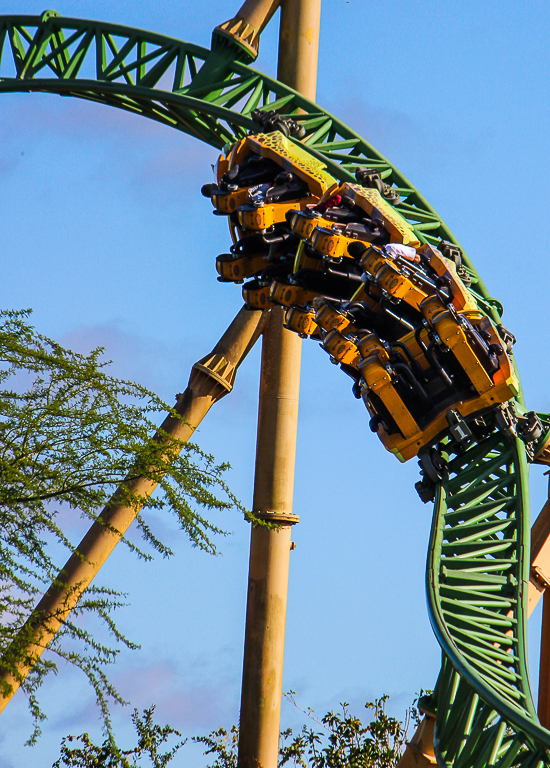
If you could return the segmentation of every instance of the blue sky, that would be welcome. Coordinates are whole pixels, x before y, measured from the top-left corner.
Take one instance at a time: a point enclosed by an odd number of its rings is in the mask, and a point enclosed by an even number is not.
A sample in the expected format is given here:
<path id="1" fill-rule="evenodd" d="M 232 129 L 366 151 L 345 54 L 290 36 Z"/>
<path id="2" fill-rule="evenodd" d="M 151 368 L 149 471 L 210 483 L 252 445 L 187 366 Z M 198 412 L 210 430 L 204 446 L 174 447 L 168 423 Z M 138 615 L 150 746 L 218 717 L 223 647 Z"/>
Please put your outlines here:
<path id="1" fill-rule="evenodd" d="M 209 180 L 217 152 L 161 125 L 97 105 L 45 94 L 1 95 L 0 212 L 3 307 L 33 309 L 37 329 L 80 351 L 104 344 L 115 373 L 145 383 L 169 401 L 185 386 L 192 364 L 210 350 L 241 306 L 240 287 L 217 283 L 214 260 L 230 243 L 224 220 L 212 216 L 210 202 L 200 196 L 200 186 Z M 449 224 L 476 265 L 490 291 L 505 304 L 504 322 L 517 337 L 516 353 L 529 407 L 550 412 L 547 322 L 549 223 L 545 187 L 549 174 L 548 31 L 550 7 L 544 2 L 435 1 L 323 0 L 318 102 L 358 131 L 405 173 Z M 366 410 L 351 395 L 349 381 L 312 341 L 303 350 L 295 509 L 300 516 L 291 563 L 284 688 L 297 691 L 299 701 L 321 713 L 347 699 L 359 713 L 365 700 L 389 692 L 391 713 L 401 715 L 421 687 L 433 687 L 439 667 L 439 650 L 428 623 L 424 593 L 424 568 L 431 513 L 413 491 L 419 473 L 415 461 L 400 466 L 369 431 Z M 191 736 L 238 719 L 247 574 L 249 529 L 236 512 L 216 520 L 235 533 L 219 543 L 222 554 L 215 559 L 193 549 L 169 519 L 156 517 L 153 524 L 169 538 L 175 557 L 142 564 L 120 547 L 97 578 L 129 593 L 130 607 L 120 611 L 119 623 L 142 651 L 123 653 L 112 674 L 123 695 L 139 708 L 157 702 L 157 716 Z M 45 685 L 43 698 L 49 717 L 37 748 L 22 747 L 30 728 L 23 696 L 15 696 L 0 724 L 0 762 L 6 766 L 51 766 L 63 734 L 87 731 L 99 737 L 100 726 L 91 691 L 80 675 L 62 666 L 58 677 Z M 233 465 L 228 482 L 246 505 L 251 503 L 260 351 L 255 348 L 239 372 L 234 392 L 211 411 L 197 437 L 201 447 Z M 54 6 L 64 15 L 113 21 L 208 45 L 212 27 L 230 17 L 239 6 L 217 0 L 200 6 L 184 2 L 67 2 Z M 263 36 L 257 68 L 275 74 L 277 16 Z M 539 510 L 547 494 L 542 468 L 532 470 L 533 513 Z M 30 0 L 4 1 L 1 13 L 39 13 L 45 9 Z M 197 748 L 185 748 L 175 765 L 205 765 Z M 127 738 L 130 709 L 114 710 L 121 743 Z M 535 679 L 540 612 L 529 623 Z M 283 725 L 301 721 L 287 703 L 283 705 Z M 75 541 L 83 531 L 80 521 L 66 520 Z"/>

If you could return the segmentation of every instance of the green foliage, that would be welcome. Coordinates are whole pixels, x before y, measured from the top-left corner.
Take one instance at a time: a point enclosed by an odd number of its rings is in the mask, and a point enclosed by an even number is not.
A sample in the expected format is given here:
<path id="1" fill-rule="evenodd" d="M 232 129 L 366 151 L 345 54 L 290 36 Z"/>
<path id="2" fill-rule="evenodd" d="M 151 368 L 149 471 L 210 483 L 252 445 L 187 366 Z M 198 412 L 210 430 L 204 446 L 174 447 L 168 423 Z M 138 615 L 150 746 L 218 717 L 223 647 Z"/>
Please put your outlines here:
<path id="1" fill-rule="evenodd" d="M 278 764 L 280 768 L 287 764 L 302 768 L 395 768 L 403 753 L 411 720 L 418 724 L 419 716 L 414 706 L 406 711 L 404 722 L 389 716 L 385 712 L 387 694 L 364 706 L 374 715 L 368 724 L 364 724 L 359 717 L 349 714 L 349 704 L 343 703 L 339 712 L 330 711 L 319 721 L 312 710 L 303 710 L 295 703 L 294 692 L 289 692 L 285 697 L 316 725 L 304 725 L 295 737 L 290 728 L 281 733 Z M 124 751 L 117 747 L 112 738 L 107 740 L 100 746 L 94 745 L 87 734 L 65 737 L 62 741 L 60 758 L 52 768 L 131 768 L 142 765 L 138 760 L 147 755 L 155 768 L 163 768 L 185 742 L 180 742 L 168 753 L 160 755 L 157 750 L 171 734 L 182 735 L 168 726 L 161 727 L 153 723 L 154 706 L 144 712 L 143 721 L 135 710 L 132 719 L 138 734 L 138 743 L 134 749 Z M 206 768 L 237 768 L 239 729 L 235 724 L 229 731 L 221 727 L 206 736 L 193 737 L 192 741 L 205 747 L 204 754 L 215 758 Z M 79 741 L 83 746 L 73 748 L 67 745 Z M 135 762 L 128 762 L 131 756 Z"/>
<path id="2" fill-rule="evenodd" d="M 169 725 L 161 726 L 153 722 L 154 706 L 144 710 L 142 719 L 136 709 L 131 717 L 139 739 L 135 748 L 122 751 L 109 737 L 99 746 L 94 745 L 87 733 L 77 737 L 71 736 L 63 738 L 61 745 L 61 755 L 51 768 L 136 768 L 147 765 L 157 768 L 165 768 L 186 741 L 181 741 L 165 753 L 158 751 L 172 735 L 181 736 L 181 734 Z"/>
<path id="3" fill-rule="evenodd" d="M 365 725 L 359 717 L 350 714 L 348 703 L 342 703 L 340 712 L 329 711 L 318 721 L 312 709 L 302 710 L 314 725 L 305 724 L 297 735 L 290 728 L 281 733 L 278 768 L 287 764 L 302 768 L 395 768 L 405 749 L 408 728 L 414 715 L 412 709 L 407 710 L 404 722 L 386 714 L 385 706 L 389 696 L 385 695 L 373 702 L 367 702 L 365 708 L 373 713 L 373 719 Z M 204 737 L 194 737 L 192 741 L 205 745 L 205 755 L 214 755 L 216 759 L 206 768 L 237 768 L 238 727 L 234 725 L 229 732 L 221 728 Z M 294 692 L 290 692 L 285 697 L 296 706 Z"/>
<path id="4" fill-rule="evenodd" d="M 304 724 L 300 733 L 293 737 L 291 728 L 281 734 L 284 740 L 280 750 L 279 767 L 288 763 L 305 768 L 384 768 L 395 768 L 404 750 L 411 714 L 410 709 L 406 714 L 404 723 L 386 714 L 385 706 L 389 696 L 385 695 L 373 702 L 367 702 L 364 707 L 373 713 L 373 718 L 366 726 L 360 718 L 349 713 L 349 703 L 342 703 L 340 712 L 329 711 L 319 720 L 315 719 L 311 710 L 306 713 L 323 730 L 319 731 L 314 727 Z M 294 703 L 293 693 L 286 696 Z"/>
<path id="5" fill-rule="evenodd" d="M 233 725 L 229 731 L 222 728 L 213 731 L 207 736 L 193 737 L 191 741 L 201 744 L 207 748 L 203 751 L 205 755 L 215 755 L 217 760 L 206 768 L 237 768 L 239 730 L 238 726 Z"/>
<path id="6" fill-rule="evenodd" d="M 183 444 L 164 433 L 152 440 L 159 414 L 167 411 L 179 419 L 179 415 L 145 387 L 109 376 L 100 348 L 85 356 L 69 351 L 38 333 L 28 322 L 29 312 L 0 311 L 0 648 L 3 669 L 15 673 L 27 640 L 21 629 L 46 586 L 53 580 L 73 547 L 58 522 L 60 511 L 94 520 L 120 483 L 126 479 L 131 484 L 118 491 L 118 501 L 138 508 L 172 511 L 193 545 L 212 553 L 216 551 L 211 535 L 224 532 L 207 520 L 204 513 L 240 506 L 222 481 L 226 465 L 217 465 L 194 444 Z M 108 724 L 107 698 L 122 700 L 105 676 L 105 666 L 115 660 L 120 644 L 135 648 L 117 629 L 111 613 L 124 603 L 124 596 L 111 589 L 95 586 L 89 588 L 50 646 L 47 655 L 37 663 L 22 685 L 28 696 L 35 723 L 34 740 L 42 715 L 35 694 L 46 674 L 56 670 L 55 657 L 64 658 L 87 673 Z M 139 556 L 149 559 L 151 550 L 168 557 L 172 551 L 154 535 L 143 514 L 137 514 L 137 522 L 149 553 L 125 541 Z M 159 484 L 159 492 L 147 500 L 132 491 L 131 480 L 141 475 Z M 105 644 L 90 627 L 90 616 L 100 620 L 116 643 Z"/>

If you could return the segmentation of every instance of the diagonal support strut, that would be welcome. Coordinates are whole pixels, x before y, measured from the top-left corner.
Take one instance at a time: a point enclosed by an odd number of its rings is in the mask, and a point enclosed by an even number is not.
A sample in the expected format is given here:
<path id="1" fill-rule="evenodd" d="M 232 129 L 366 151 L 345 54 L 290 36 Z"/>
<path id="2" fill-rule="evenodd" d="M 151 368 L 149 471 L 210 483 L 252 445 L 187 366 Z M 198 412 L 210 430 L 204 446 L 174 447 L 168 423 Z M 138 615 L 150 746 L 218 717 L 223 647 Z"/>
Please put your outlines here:
<path id="1" fill-rule="evenodd" d="M 4 709 L 51 641 L 139 512 L 139 508 L 118 502 L 123 493 L 119 489 L 90 528 L 37 606 L 4 656 L 4 668 L 0 659 L 0 713 Z M 184 393 L 179 396 L 175 410 L 179 418 L 168 414 L 154 440 L 165 439 L 163 435 L 186 443 L 212 406 L 231 391 L 237 370 L 263 331 L 268 313 L 242 308 L 211 353 L 196 364 L 192 369 L 188 385 Z M 148 498 L 156 488 L 157 482 L 141 477 L 123 485 L 141 498 Z M 15 666 L 6 667 L 6 661 L 12 654 L 19 660 Z"/>

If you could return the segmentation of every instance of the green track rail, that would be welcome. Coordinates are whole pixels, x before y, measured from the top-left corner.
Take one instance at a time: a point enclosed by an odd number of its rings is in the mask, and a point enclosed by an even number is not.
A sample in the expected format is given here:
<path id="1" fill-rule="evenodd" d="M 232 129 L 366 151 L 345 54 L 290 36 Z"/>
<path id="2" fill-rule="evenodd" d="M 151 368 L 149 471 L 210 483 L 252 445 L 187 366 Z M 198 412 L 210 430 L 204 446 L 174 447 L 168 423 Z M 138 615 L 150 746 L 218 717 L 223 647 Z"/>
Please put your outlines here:
<path id="1" fill-rule="evenodd" d="M 440 767 L 479 768 L 483 766 L 537 768 L 550 764 L 550 733 L 539 725 L 532 700 L 527 669 L 525 639 L 525 611 L 529 566 L 528 471 L 523 443 L 514 444 L 497 432 L 461 453 L 449 451 L 449 478 L 438 487 L 428 558 L 427 584 L 430 619 L 443 652 L 443 665 L 431 702 L 436 712 L 435 747 Z M 345 124 L 285 85 L 258 72 L 239 60 L 244 54 L 220 42 L 211 50 L 161 35 L 102 22 L 63 18 L 49 10 L 41 16 L 0 16 L 0 92 L 48 92 L 98 102 L 153 119 L 220 149 L 258 129 L 251 117 L 252 110 L 274 110 L 299 122 L 306 130 L 300 144 L 326 165 L 328 171 L 340 181 L 354 181 L 354 172 L 359 165 L 378 169 L 383 179 L 395 187 L 403 200 L 396 209 L 411 223 L 422 241 L 437 244 L 441 238 L 459 244 L 450 230 L 414 186 L 391 163 Z M 471 261 L 466 256 L 463 261 L 472 279 L 472 291 L 481 309 L 499 324 L 502 306 L 491 297 Z"/>
<path id="2" fill-rule="evenodd" d="M 529 576 L 529 524 L 528 471 L 524 445 L 520 440 L 512 442 L 498 431 L 463 452 L 451 454 L 448 463 L 449 479 L 441 483 L 437 493 L 427 562 L 427 588 L 430 620 L 443 652 L 442 669 L 433 696 L 436 711 L 435 746 L 438 763 L 456 768 L 471 766 L 494 766 L 509 768 L 513 765 L 539 767 L 548 763 L 547 751 L 550 747 L 550 733 L 540 726 L 532 701 L 526 659 L 526 611 Z"/>

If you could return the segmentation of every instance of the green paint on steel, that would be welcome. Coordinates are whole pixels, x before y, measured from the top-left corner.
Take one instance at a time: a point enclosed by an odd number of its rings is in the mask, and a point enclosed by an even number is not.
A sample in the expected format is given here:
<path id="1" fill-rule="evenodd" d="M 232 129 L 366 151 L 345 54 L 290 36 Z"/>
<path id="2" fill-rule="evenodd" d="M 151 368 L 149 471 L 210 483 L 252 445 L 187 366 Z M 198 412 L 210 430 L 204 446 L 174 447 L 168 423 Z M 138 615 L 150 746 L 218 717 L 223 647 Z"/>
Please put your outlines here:
<path id="1" fill-rule="evenodd" d="M 449 444 L 449 478 L 440 484 L 437 493 L 427 562 L 427 590 L 430 619 L 443 653 L 443 664 L 432 702 L 436 712 L 435 735 L 436 756 L 440 765 L 467 766 L 535 766 L 540 760 L 548 764 L 547 752 L 550 748 L 550 733 L 540 726 L 531 696 L 527 663 L 526 636 L 526 601 L 530 567 L 528 475 L 524 444 L 518 440 L 511 442 L 499 432 L 494 432 L 465 451 L 453 451 Z"/>

